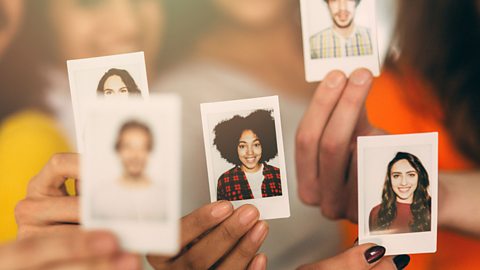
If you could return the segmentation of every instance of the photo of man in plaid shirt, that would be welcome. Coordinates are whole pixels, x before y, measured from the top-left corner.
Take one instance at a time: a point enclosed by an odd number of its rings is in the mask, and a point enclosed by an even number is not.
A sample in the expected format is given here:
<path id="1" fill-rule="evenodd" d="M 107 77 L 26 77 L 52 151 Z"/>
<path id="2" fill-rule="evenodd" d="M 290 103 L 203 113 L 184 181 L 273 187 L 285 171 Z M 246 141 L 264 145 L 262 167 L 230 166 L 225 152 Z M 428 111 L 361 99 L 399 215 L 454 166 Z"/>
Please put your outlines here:
<path id="1" fill-rule="evenodd" d="M 220 153 L 221 157 L 229 163 L 234 165 L 234 167 L 225 172 L 218 178 L 217 187 L 217 200 L 226 200 L 233 201 L 237 200 L 254 199 L 276 196 L 282 196 L 282 190 L 280 169 L 266 163 L 271 159 L 275 158 L 278 154 L 275 126 L 275 121 L 271 114 L 271 111 L 265 110 L 257 110 L 245 117 L 237 115 L 230 119 L 219 123 L 214 130 L 215 135 L 214 144 Z"/>
<path id="2" fill-rule="evenodd" d="M 371 55 L 373 52 L 370 29 L 356 25 L 354 20 L 356 9 L 361 0 L 324 0 L 327 4 L 333 21 L 333 25 L 310 37 L 310 49 L 311 59 L 333 58 L 359 56 Z"/>

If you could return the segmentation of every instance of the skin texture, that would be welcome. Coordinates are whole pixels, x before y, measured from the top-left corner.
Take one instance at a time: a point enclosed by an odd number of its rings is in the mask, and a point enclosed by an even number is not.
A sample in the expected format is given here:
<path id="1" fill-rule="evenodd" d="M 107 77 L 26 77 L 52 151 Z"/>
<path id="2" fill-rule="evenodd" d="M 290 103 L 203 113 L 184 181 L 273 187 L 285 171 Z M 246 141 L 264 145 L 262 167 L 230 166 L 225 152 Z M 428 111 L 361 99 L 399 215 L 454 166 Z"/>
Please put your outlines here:
<path id="1" fill-rule="evenodd" d="M 128 96 L 129 94 L 127 87 L 119 75 L 113 75 L 108 78 L 105 82 L 103 92 L 104 90 L 104 96 Z"/>
<path id="2" fill-rule="evenodd" d="M 329 10 L 334 23 L 334 30 L 338 33 L 347 38 L 352 32 L 354 28 L 354 20 L 356 9 L 356 1 L 352 0 L 329 0 L 328 3 Z"/>
<path id="3" fill-rule="evenodd" d="M 173 257 L 148 255 L 148 260 L 155 269 L 207 269 L 214 265 L 218 265 L 218 269 L 246 268 L 257 269 L 266 269 L 265 255 L 257 254 L 259 248 L 268 234 L 268 224 L 264 221 L 259 221 L 259 211 L 251 205 L 245 205 L 235 210 L 230 202 L 221 201 L 203 206 L 181 219 L 181 251 L 178 255 Z M 81 232 L 79 225 L 79 198 L 68 196 L 65 190 L 64 181 L 68 178 L 78 179 L 79 167 L 79 156 L 75 154 L 56 154 L 46 165 L 38 175 L 31 180 L 28 188 L 27 197 L 16 206 L 16 215 L 20 239 L 27 239 L 51 233 L 59 234 L 68 233 L 77 234 Z"/>
<path id="4" fill-rule="evenodd" d="M 148 160 L 150 153 L 149 144 L 150 146 L 150 138 L 148 134 L 143 130 L 139 128 L 130 128 L 123 132 L 120 138 L 120 143 L 118 153 L 124 169 L 124 177 L 127 179 L 138 179 L 143 178 L 144 171 L 147 165 Z"/>
<path id="5" fill-rule="evenodd" d="M 246 130 L 242 132 L 240 137 L 239 142 L 237 149 L 240 161 L 242 162 L 242 170 L 246 172 L 252 173 L 256 172 L 260 169 L 261 165 L 258 163 L 261 158 L 262 154 L 262 147 L 257 135 L 250 130 Z"/>
<path id="6" fill-rule="evenodd" d="M 393 190 L 397 196 L 397 201 L 401 203 L 406 203 L 411 204 L 413 201 L 413 196 L 418 184 L 418 174 L 414 168 L 410 164 L 407 160 L 398 160 L 392 167 L 390 176 Z"/>

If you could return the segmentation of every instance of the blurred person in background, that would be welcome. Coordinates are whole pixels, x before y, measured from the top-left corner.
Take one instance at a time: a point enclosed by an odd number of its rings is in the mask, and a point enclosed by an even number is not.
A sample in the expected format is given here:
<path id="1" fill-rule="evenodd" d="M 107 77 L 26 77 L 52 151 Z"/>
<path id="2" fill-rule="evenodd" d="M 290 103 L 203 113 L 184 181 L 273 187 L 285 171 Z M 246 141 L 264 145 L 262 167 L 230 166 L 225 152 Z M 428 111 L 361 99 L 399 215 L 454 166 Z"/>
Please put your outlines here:
<path id="1" fill-rule="evenodd" d="M 480 52 L 480 0 L 457 1 L 453 0 L 437 1 L 432 0 L 420 1 L 408 0 L 399 2 L 399 18 L 396 35 L 401 55 L 396 59 L 390 59 L 381 76 L 374 80 L 369 94 L 370 86 L 352 87 L 339 91 L 319 87 L 311 105 L 312 111 L 305 116 L 299 129 L 297 165 L 304 168 L 299 175 L 299 189 L 302 200 L 309 204 L 319 206 L 325 215 L 333 219 L 346 218 L 356 222 L 356 165 L 354 148 L 356 136 L 389 133 L 396 134 L 439 131 L 439 220 L 438 249 L 435 254 L 414 255 L 409 269 L 433 269 L 437 270 L 458 269 L 480 269 L 478 257 L 480 250 L 478 213 L 480 182 L 480 111 L 478 105 L 480 101 L 480 93 L 478 85 Z M 347 226 L 346 246 L 355 239 L 358 230 L 356 226 Z M 366 98 L 366 111 L 363 102 Z M 335 198 L 328 194 L 335 194 Z"/>
<path id="2" fill-rule="evenodd" d="M 16 228 L 13 212 L 15 204 L 24 197 L 28 179 L 34 175 L 53 153 L 74 150 L 75 136 L 73 113 L 65 60 L 92 57 L 144 50 L 150 82 L 154 81 L 157 74 L 165 19 L 162 0 L 101 0 L 95 1 L 73 0 L 41 0 L 25 2 L 23 21 L 20 29 L 2 61 L 0 74 L 2 83 L 0 120 L 2 120 L 2 131 L 0 135 L 0 199 L 2 203 L 0 240 L 9 240 L 15 238 Z M 19 166 L 25 169 L 19 170 Z"/>
<path id="3" fill-rule="evenodd" d="M 36 47 L 36 52 L 41 56 L 43 75 L 47 82 L 47 103 L 52 110 L 56 119 L 61 125 L 71 144 L 75 146 L 75 136 L 74 123 L 66 65 L 67 60 L 102 56 L 140 51 L 144 51 L 150 88 L 152 88 L 159 72 L 160 58 L 166 22 L 165 5 L 163 0 L 97 0 L 93 1 L 77 0 L 42 0 L 38 1 L 28 1 L 27 9 L 32 15 L 26 25 L 30 39 Z"/>
<path id="4" fill-rule="evenodd" d="M 296 127 L 313 93 L 314 85 L 305 83 L 298 1 L 289 0 L 234 1 L 226 0 L 212 0 L 208 1 L 176 1 L 176 11 L 175 18 L 181 22 L 170 25 L 176 29 L 168 32 L 178 35 L 165 40 L 170 50 L 169 56 L 183 60 L 160 77 L 159 91 L 177 93 L 181 95 L 183 103 L 183 163 L 194 165 L 184 172 L 185 183 L 182 192 L 190 200 L 185 200 L 183 208 L 188 211 L 209 201 L 204 149 L 198 145 L 203 139 L 200 115 L 200 103 L 259 97 L 273 95 L 280 95 L 280 100 L 285 148 L 291 211 L 292 215 L 289 219 L 270 220 L 270 234 L 262 248 L 269 258 L 269 266 L 273 269 L 292 269 L 305 262 L 318 260 L 337 253 L 339 249 L 339 238 L 337 226 L 321 217 L 316 209 L 307 207 L 301 203 L 296 195 L 296 186 L 294 166 L 294 141 Z M 293 227 L 297 233 L 290 233 Z M 176 40 L 176 45 L 168 45 Z M 187 25 L 187 19 L 192 24 Z"/>

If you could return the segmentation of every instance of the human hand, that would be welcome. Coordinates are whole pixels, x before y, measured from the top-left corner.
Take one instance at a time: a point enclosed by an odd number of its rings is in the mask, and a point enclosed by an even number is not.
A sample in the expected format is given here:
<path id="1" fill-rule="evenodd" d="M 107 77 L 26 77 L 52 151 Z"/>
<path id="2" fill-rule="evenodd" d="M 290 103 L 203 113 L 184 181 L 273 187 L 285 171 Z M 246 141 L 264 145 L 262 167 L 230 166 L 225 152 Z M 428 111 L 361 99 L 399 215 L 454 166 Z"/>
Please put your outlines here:
<path id="1" fill-rule="evenodd" d="M 148 261 L 156 270 L 167 269 L 256 269 L 266 269 L 266 255 L 256 253 L 268 234 L 268 224 L 264 221 L 259 221 L 259 211 L 251 205 L 244 205 L 234 211 L 230 201 L 219 201 L 202 207 L 182 218 L 181 223 L 181 252 L 174 257 L 156 256 L 147 256 Z"/>
<path id="2" fill-rule="evenodd" d="M 349 79 L 341 71 L 333 71 L 328 74 L 325 80 L 320 83 L 306 112 L 297 130 L 296 143 L 296 160 L 299 198 L 306 204 L 320 206 L 323 215 L 331 219 L 347 218 L 357 223 L 357 167 L 356 140 L 357 136 L 379 135 L 385 133 L 371 126 L 367 118 L 365 106 L 365 101 L 371 87 L 373 76 L 367 69 L 360 69 L 353 72 Z"/>
<path id="3" fill-rule="evenodd" d="M 80 230 L 79 223 L 79 201 L 77 196 L 69 196 L 66 191 L 65 183 L 66 179 L 71 178 L 78 179 L 79 171 L 79 158 L 78 154 L 55 154 L 48 162 L 38 174 L 30 180 L 28 187 L 26 198 L 18 203 L 15 210 L 15 213 L 18 226 L 18 238 L 20 239 L 41 234 L 55 232 L 77 232 Z"/>
<path id="4" fill-rule="evenodd" d="M 110 269 L 129 270 L 141 269 L 141 264 L 140 260 L 137 256 L 121 252 L 118 242 L 113 235 L 107 232 L 98 231 L 86 232 L 80 230 L 76 232 L 61 232 L 54 234 L 43 236 L 35 236 L 23 239 L 17 241 L 0 247 L 0 269 L 5 270 L 52 270 L 59 269 L 66 270 L 70 269 L 81 270 L 92 270 L 99 269 L 106 270 Z"/>
<path id="5" fill-rule="evenodd" d="M 364 244 L 349 249 L 346 251 L 336 256 L 314 263 L 301 266 L 296 270 L 368 270 L 372 269 L 377 270 L 400 270 L 405 268 L 410 262 L 410 257 L 407 255 L 401 255 L 394 257 L 384 257 L 385 252 L 385 248 L 381 246 L 377 246 L 373 244 Z"/>

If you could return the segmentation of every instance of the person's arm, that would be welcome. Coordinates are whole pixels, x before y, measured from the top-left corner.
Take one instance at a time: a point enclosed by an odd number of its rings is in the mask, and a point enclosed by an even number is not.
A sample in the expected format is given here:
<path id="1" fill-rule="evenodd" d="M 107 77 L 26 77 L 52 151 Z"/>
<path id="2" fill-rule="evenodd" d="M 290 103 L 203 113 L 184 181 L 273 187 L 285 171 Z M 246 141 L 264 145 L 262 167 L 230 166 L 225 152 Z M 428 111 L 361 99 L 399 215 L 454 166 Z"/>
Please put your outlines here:
<path id="1" fill-rule="evenodd" d="M 439 214 L 438 218 L 439 226 L 454 230 L 458 232 L 471 235 L 476 237 L 480 237 L 480 171 L 472 171 L 468 172 L 440 172 L 439 177 Z"/>
<path id="2" fill-rule="evenodd" d="M 264 255 L 256 253 L 268 234 L 268 224 L 264 221 L 259 221 L 259 212 L 253 205 L 245 205 L 235 210 L 230 202 L 220 201 L 199 208 L 181 220 L 181 237 L 183 250 L 176 257 L 149 256 L 149 261 L 155 269 L 208 269 L 214 265 L 218 269 L 225 269 L 254 267 L 254 269 L 266 269 L 266 259 Z M 66 233 L 79 231 L 79 198 L 67 196 L 64 187 L 65 179 L 70 178 L 78 179 L 79 169 L 79 156 L 75 154 L 57 154 L 51 158 L 47 164 L 31 181 L 28 187 L 27 197 L 17 205 L 16 212 L 17 222 L 19 226 L 19 239 L 26 239 L 47 233 Z"/>
<path id="3" fill-rule="evenodd" d="M 122 252 L 118 242 L 112 234 L 107 232 L 97 231 L 92 232 L 76 231 L 42 236 L 38 236 L 13 242 L 0 247 L 0 269 L 17 270 L 40 270 L 44 269 L 55 270 L 60 269 L 67 270 L 71 269 L 82 270 L 93 270 L 97 269 L 108 270 L 137 270 L 141 269 L 141 264 L 138 256 Z"/>

